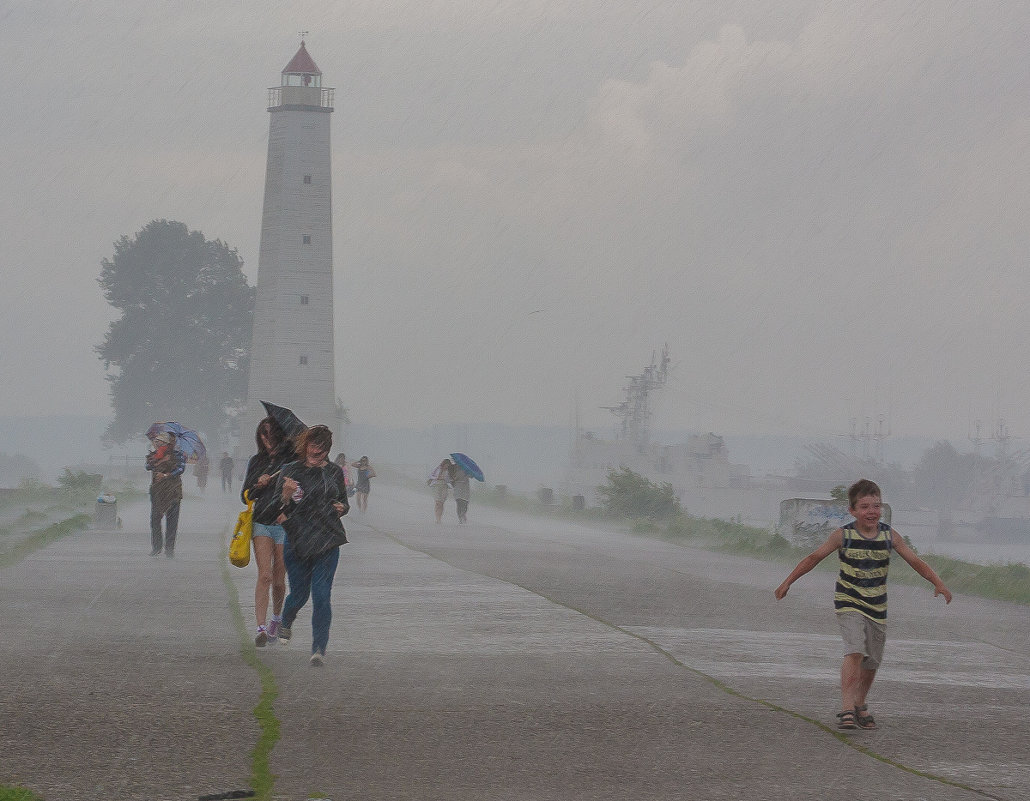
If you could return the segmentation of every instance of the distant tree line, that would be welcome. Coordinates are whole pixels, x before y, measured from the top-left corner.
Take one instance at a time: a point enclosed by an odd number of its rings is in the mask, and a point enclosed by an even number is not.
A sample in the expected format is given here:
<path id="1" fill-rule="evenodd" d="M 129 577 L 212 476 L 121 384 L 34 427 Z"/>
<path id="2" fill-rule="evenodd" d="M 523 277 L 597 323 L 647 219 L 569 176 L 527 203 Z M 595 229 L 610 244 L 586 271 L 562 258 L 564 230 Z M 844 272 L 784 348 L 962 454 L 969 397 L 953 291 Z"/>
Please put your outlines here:
<path id="1" fill-rule="evenodd" d="M 896 465 L 867 463 L 864 477 L 876 481 L 888 494 L 891 505 L 912 508 L 924 507 L 938 512 L 945 516 L 956 510 L 973 508 L 988 516 L 999 499 L 1006 496 L 1030 494 L 1030 474 L 1021 455 L 998 454 L 993 456 L 961 452 L 947 440 L 936 442 L 922 453 L 917 463 L 909 469 Z M 798 477 L 814 479 L 826 477 L 827 467 L 817 460 L 795 465 Z M 861 476 L 831 476 L 850 482 Z"/>

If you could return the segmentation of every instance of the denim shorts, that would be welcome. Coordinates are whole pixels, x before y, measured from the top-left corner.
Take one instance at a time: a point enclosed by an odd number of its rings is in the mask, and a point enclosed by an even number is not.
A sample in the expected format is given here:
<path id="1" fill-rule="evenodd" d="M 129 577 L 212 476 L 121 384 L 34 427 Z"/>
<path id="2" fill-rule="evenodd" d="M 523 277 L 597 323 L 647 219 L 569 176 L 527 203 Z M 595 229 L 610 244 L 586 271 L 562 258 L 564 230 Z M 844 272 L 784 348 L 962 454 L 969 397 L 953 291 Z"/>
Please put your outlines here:
<path id="1" fill-rule="evenodd" d="M 286 533 L 283 527 L 279 525 L 266 525 L 254 522 L 252 537 L 258 537 L 260 536 L 272 538 L 274 544 L 281 545 L 285 544 Z"/>

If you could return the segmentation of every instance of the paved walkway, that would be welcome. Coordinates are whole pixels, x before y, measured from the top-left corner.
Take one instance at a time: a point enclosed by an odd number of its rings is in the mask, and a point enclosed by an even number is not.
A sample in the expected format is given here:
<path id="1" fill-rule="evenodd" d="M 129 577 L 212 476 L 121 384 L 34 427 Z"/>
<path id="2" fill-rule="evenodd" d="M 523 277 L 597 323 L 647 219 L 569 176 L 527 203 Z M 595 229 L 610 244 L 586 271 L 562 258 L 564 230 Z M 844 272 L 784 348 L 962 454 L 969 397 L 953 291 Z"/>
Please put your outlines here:
<path id="1" fill-rule="evenodd" d="M 889 798 L 895 800 L 1029 799 L 1030 771 L 1025 758 L 1028 642 L 1025 608 L 957 599 L 946 613 L 913 588 L 899 588 L 891 597 L 904 614 L 888 646 L 891 662 L 877 686 L 882 730 L 844 741 L 826 729 L 836 701 L 837 642 L 826 620 L 826 593 L 816 580 L 793 588 L 786 607 L 768 598 L 785 568 L 474 507 L 471 526 L 433 525 L 431 498 L 377 485 L 365 517 L 353 512 L 334 590 L 334 623 L 325 667 L 309 667 L 310 615 L 306 609 L 295 623 L 293 641 L 257 653 L 275 681 L 280 738 L 270 756 L 276 798 L 584 801 L 588 799 Z M 208 498 L 185 500 L 176 559 L 150 558 L 145 506 L 122 510 L 121 532 L 82 531 L 0 573 L 0 676 L 0 782 L 25 784 L 52 801 L 88 799 L 188 799 L 248 787 L 259 727 L 252 712 L 262 693 L 257 671 L 245 661 L 253 619 L 254 567 L 228 570 L 248 631 L 242 651 L 222 556 L 224 534 L 239 508 L 237 499 L 209 491 Z"/>
<path id="2" fill-rule="evenodd" d="M 249 786 L 250 754 L 259 730 L 251 712 L 260 691 L 257 674 L 243 663 L 221 570 L 219 529 L 211 524 L 219 518 L 193 500 L 185 500 L 176 558 L 149 557 L 148 506 L 138 505 L 121 511 L 125 527 L 116 532 L 84 531 L 68 537 L 0 572 L 0 670 L 4 691 L 0 697 L 0 782 L 25 785 L 53 801 L 88 799 L 195 799 L 201 795 Z"/>

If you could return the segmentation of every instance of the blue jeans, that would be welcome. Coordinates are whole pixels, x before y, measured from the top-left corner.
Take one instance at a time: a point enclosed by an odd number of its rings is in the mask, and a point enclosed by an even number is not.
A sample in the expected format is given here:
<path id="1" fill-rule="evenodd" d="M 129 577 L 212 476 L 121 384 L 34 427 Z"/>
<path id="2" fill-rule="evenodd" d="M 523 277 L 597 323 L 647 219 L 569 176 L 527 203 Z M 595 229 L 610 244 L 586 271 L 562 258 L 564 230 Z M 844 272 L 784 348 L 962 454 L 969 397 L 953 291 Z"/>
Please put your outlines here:
<path id="1" fill-rule="evenodd" d="M 313 606 L 312 615 L 312 653 L 317 651 L 325 654 L 332 617 L 331 590 L 339 559 L 339 547 L 334 547 L 323 554 L 310 560 L 301 560 L 294 555 L 288 537 L 284 547 L 284 561 L 289 583 L 289 592 L 283 607 L 283 626 L 291 627 L 299 611 L 311 596 Z"/>

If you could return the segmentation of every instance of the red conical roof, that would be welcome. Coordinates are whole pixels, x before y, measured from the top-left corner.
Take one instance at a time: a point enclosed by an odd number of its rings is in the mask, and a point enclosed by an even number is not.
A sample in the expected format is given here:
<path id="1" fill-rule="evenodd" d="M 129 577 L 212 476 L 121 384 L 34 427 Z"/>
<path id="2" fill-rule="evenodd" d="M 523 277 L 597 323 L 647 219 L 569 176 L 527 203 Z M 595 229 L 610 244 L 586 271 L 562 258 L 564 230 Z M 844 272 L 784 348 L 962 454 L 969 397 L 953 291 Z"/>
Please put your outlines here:
<path id="1" fill-rule="evenodd" d="M 322 73 L 306 50 L 305 43 L 302 41 L 299 49 L 291 60 L 282 71 L 283 74 L 290 73 L 312 74 L 321 75 Z"/>

